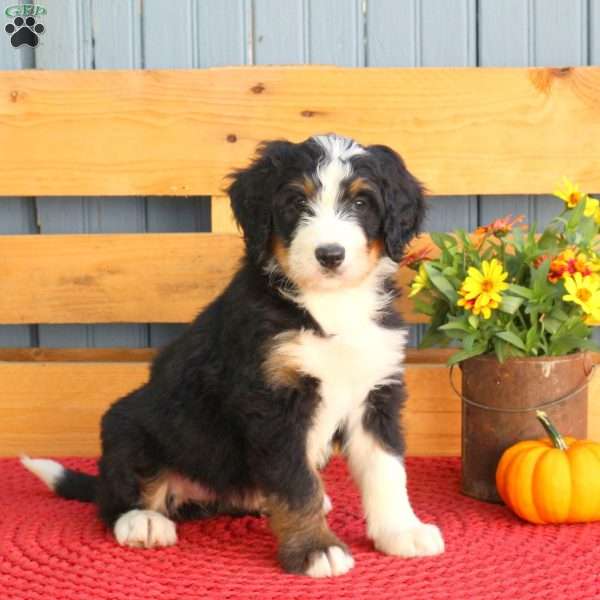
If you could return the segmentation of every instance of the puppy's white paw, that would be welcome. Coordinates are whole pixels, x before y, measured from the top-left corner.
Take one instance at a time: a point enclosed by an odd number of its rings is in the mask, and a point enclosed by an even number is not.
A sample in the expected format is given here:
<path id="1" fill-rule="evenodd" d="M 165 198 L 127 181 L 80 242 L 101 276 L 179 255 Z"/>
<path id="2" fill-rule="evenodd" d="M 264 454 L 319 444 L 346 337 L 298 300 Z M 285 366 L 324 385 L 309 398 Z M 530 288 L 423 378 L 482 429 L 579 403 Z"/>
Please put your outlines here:
<path id="1" fill-rule="evenodd" d="M 120 516 L 114 526 L 114 534 L 118 544 L 140 548 L 149 548 L 174 545 L 177 541 L 176 527 L 174 522 L 158 512 L 147 510 L 132 510 Z"/>
<path id="2" fill-rule="evenodd" d="M 435 525 L 422 523 L 418 523 L 410 528 L 396 532 L 385 533 L 374 540 L 375 546 L 378 550 L 386 554 L 404 557 L 417 557 L 438 555 L 444 552 L 444 541 L 441 532 Z"/>
<path id="3" fill-rule="evenodd" d="M 333 506 L 332 502 L 330 498 L 327 494 L 325 494 L 323 500 L 323 510 L 325 514 L 327 514 L 332 510 Z"/>
<path id="4" fill-rule="evenodd" d="M 354 560 L 352 556 L 339 546 L 329 546 L 326 550 L 314 552 L 309 559 L 309 565 L 306 571 L 307 575 L 317 578 L 337 576 L 345 574 L 353 568 L 354 564 Z"/>

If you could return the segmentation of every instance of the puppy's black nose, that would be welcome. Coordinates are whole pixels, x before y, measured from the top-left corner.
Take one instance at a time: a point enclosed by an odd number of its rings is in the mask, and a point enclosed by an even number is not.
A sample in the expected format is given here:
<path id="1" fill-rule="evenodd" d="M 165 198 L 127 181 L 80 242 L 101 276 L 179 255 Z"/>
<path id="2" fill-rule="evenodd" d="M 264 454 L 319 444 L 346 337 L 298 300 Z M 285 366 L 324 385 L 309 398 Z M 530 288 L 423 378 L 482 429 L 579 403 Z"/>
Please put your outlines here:
<path id="1" fill-rule="evenodd" d="M 315 251 L 315 255 L 319 263 L 323 266 L 329 269 L 337 268 L 343 261 L 345 256 L 345 248 L 338 244 L 328 244 L 317 247 Z"/>

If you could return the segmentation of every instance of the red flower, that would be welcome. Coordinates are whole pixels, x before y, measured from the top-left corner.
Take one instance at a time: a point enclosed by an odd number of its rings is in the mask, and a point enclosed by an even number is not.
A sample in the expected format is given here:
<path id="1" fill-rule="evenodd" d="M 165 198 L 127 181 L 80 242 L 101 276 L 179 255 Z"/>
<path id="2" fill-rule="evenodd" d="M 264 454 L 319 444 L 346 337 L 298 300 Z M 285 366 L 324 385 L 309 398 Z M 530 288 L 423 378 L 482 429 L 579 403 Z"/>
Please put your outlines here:
<path id="1" fill-rule="evenodd" d="M 513 218 L 512 215 L 509 215 L 495 220 L 489 224 L 476 229 L 475 234 L 487 236 L 488 235 L 494 235 L 497 237 L 503 237 L 511 231 L 516 224 L 521 223 L 525 218 L 523 214 Z"/>

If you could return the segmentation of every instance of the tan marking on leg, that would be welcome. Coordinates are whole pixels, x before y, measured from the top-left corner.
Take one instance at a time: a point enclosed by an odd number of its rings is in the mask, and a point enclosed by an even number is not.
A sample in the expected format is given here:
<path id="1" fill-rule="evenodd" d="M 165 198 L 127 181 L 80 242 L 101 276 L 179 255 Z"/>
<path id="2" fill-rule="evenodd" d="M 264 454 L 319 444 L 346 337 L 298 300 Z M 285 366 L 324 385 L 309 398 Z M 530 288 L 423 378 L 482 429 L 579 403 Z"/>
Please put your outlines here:
<path id="1" fill-rule="evenodd" d="M 169 472 L 165 471 L 161 471 L 156 476 L 142 481 L 141 486 L 141 507 L 147 510 L 158 512 L 167 516 L 168 512 L 167 502 L 169 493 Z"/>
<path id="2" fill-rule="evenodd" d="M 267 508 L 271 528 L 278 540 L 278 557 L 282 566 L 286 571 L 294 573 L 305 573 L 315 577 L 340 575 L 353 568 L 353 560 L 346 547 L 330 530 L 326 521 L 324 507 L 324 495 L 320 485 L 314 495 L 300 508 L 291 508 L 286 502 L 276 498 L 267 498 Z"/>

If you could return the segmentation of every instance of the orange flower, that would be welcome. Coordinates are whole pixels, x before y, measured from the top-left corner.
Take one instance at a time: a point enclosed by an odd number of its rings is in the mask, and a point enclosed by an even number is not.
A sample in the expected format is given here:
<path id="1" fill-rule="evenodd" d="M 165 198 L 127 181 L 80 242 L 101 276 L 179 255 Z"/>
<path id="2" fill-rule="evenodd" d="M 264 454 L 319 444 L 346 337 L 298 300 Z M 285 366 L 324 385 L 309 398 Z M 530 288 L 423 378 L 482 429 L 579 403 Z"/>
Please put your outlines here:
<path id="1" fill-rule="evenodd" d="M 576 253 L 576 249 L 568 248 L 554 258 L 551 262 L 548 276 L 548 280 L 552 283 L 557 283 L 561 278 L 565 279 L 573 277 L 575 273 L 579 273 L 584 277 L 591 275 L 597 269 L 591 259 L 583 252 Z"/>
<path id="2" fill-rule="evenodd" d="M 511 231 L 516 224 L 521 223 L 525 218 L 523 214 L 513 218 L 512 214 L 507 216 L 497 219 L 485 226 L 478 227 L 475 232 L 476 235 L 494 235 L 497 237 L 504 237 Z"/>
<path id="3" fill-rule="evenodd" d="M 415 265 L 415 263 L 419 263 L 424 260 L 429 260 L 429 255 L 433 249 L 429 246 L 428 246 L 416 251 L 408 253 L 402 260 L 399 264 L 399 266 L 407 266 L 409 267 Z"/>

